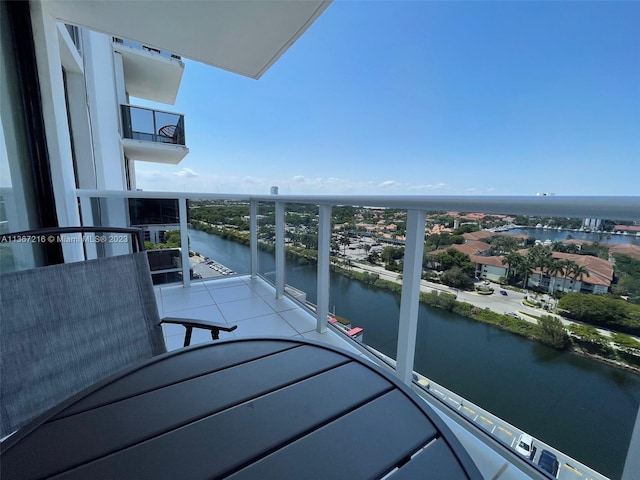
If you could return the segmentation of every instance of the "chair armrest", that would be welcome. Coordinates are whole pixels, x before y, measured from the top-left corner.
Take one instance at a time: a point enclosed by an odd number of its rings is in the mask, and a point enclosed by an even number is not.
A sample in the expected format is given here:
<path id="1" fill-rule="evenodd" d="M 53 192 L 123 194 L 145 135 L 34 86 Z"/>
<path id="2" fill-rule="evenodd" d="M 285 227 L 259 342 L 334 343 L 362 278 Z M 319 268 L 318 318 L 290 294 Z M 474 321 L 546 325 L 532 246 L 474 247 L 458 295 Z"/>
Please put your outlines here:
<path id="1" fill-rule="evenodd" d="M 177 324 L 182 325 L 186 328 L 184 346 L 185 347 L 190 345 L 191 336 L 193 328 L 199 328 L 209 330 L 213 341 L 219 339 L 219 332 L 221 331 L 230 332 L 236 329 L 238 325 L 231 325 L 205 320 L 184 318 L 166 317 L 161 319 L 159 325 L 163 323 L 170 324 Z"/>

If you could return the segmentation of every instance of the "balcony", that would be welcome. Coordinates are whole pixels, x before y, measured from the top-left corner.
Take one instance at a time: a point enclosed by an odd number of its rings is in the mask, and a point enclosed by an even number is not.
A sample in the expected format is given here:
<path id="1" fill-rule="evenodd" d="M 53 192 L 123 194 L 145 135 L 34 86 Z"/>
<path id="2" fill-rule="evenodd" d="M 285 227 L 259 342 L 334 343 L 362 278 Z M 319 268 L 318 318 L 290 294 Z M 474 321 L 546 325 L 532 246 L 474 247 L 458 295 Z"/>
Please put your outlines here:
<path id="1" fill-rule="evenodd" d="M 174 105 L 184 70 L 184 65 L 180 56 L 125 39 L 114 37 L 113 42 L 114 51 L 122 56 L 125 84 L 125 88 L 128 94 L 132 96 L 162 103 Z"/>
<path id="2" fill-rule="evenodd" d="M 125 154 L 129 159 L 169 164 L 177 164 L 190 152 L 185 145 L 184 115 L 129 105 L 121 105 L 122 133 L 122 142 Z"/>
<path id="3" fill-rule="evenodd" d="M 418 294 L 422 288 L 420 279 L 425 216 L 427 211 L 466 211 L 570 217 L 582 217 L 596 213 L 603 218 L 634 219 L 637 215 L 638 198 L 552 197 L 347 197 L 263 196 L 152 192 L 102 192 L 85 190 L 77 191 L 84 220 L 91 222 L 91 211 L 98 211 L 92 203 L 104 198 L 126 202 L 129 198 L 176 199 L 180 225 L 183 283 L 155 287 L 160 314 L 194 316 L 237 324 L 239 328 L 227 337 L 266 335 L 297 336 L 326 342 L 357 353 L 372 362 L 394 373 L 426 400 L 446 421 L 472 455 L 484 475 L 489 478 L 505 475 L 509 478 L 545 478 L 533 464 L 516 455 L 512 449 L 521 430 L 414 370 L 418 316 Z M 332 207 L 337 205 L 378 206 L 406 210 L 406 248 L 397 329 L 397 351 L 391 357 L 346 335 L 345 330 L 328 322 L 330 301 L 330 248 Z M 188 241 L 192 250 L 198 250 L 187 222 L 187 204 L 198 207 L 196 200 L 216 200 L 223 204 L 229 201 L 246 208 L 250 243 L 242 252 L 234 247 L 226 253 L 215 247 L 212 255 L 229 256 L 246 255 L 246 268 L 234 267 L 241 274 L 228 276 L 211 272 L 218 278 L 194 280 L 189 277 Z M 293 298 L 285 282 L 285 274 L 290 275 L 295 268 L 286 269 L 286 206 L 291 204 L 315 206 L 318 220 L 316 286 L 306 290 L 316 305 Z M 588 467 L 537 439 L 538 454 L 543 449 L 554 451 L 561 462 L 559 478 L 607 478 Z M 259 251 L 259 228 L 266 222 L 273 222 L 273 233 L 264 236 L 275 239 L 273 259 L 264 263 Z M 164 330 L 170 349 L 180 346 L 180 331 L 173 327 Z M 527 403 L 527 409 L 544 409 L 544 405 Z M 207 341 L 206 336 L 195 337 L 194 341 Z M 626 464 L 635 467 L 631 454 Z M 631 440 L 632 445 L 640 439 L 634 435 Z M 227 260 L 215 257 L 222 265 Z M 368 341 L 366 328 L 363 340 Z"/>

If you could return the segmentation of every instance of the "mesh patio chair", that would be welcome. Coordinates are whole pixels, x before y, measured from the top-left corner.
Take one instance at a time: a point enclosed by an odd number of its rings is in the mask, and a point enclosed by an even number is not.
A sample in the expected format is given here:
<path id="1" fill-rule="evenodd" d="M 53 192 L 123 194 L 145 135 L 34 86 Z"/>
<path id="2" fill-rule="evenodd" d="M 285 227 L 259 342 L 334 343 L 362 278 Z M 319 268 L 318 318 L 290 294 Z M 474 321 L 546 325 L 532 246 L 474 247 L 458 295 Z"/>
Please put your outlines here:
<path id="1" fill-rule="evenodd" d="M 111 229 L 107 227 L 72 227 L 7 234 L 0 237 L 3 244 L 17 236 L 42 235 L 56 235 L 73 232 L 94 233 L 118 232 L 133 235 L 139 248 L 134 253 L 0 274 L 0 373 L 2 384 L 0 391 L 0 405 L 1 415 L 0 438 L 12 433 L 40 414 L 87 387 L 117 372 L 133 366 L 149 358 L 166 352 L 161 323 L 183 324 L 186 329 L 184 346 L 189 346 L 192 328 L 209 329 L 213 340 L 217 339 L 220 331 L 232 332 L 237 326 L 199 320 L 159 317 L 147 258 L 140 229 Z"/>

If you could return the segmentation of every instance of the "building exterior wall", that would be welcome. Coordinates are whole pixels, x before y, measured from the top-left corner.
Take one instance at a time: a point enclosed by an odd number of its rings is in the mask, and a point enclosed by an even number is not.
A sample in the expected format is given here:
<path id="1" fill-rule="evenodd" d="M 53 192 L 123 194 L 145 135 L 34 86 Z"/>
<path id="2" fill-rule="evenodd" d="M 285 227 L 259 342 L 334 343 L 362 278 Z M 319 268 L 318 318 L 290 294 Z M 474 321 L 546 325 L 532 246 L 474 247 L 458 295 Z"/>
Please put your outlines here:
<path id="1" fill-rule="evenodd" d="M 589 294 L 600 294 L 607 293 L 609 288 L 605 285 L 597 285 L 569 278 L 543 276 L 538 273 L 532 273 L 528 279 L 527 286 L 541 288 L 551 293 L 560 292 L 564 292 L 568 293 L 577 292 Z"/>
<path id="2" fill-rule="evenodd" d="M 504 268 L 495 266 L 478 264 L 480 268 L 480 276 L 489 280 L 497 282 L 500 278 L 506 277 L 507 272 L 507 268 Z"/>

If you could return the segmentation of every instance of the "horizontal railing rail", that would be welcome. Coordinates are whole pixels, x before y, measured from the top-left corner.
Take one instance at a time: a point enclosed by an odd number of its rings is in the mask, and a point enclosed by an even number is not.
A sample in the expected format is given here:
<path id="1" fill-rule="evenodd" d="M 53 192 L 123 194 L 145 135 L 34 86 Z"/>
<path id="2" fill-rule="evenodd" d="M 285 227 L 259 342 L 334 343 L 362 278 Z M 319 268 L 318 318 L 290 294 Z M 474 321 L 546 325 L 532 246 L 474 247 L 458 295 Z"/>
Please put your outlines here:
<path id="1" fill-rule="evenodd" d="M 453 196 L 345 195 L 265 195 L 183 192 L 119 191 L 77 190 L 77 196 L 103 196 L 129 198 L 163 198 L 271 202 L 299 204 L 337 206 L 348 205 L 354 206 L 381 207 L 410 210 L 476 212 L 495 214 L 518 214 L 534 216 L 570 217 L 579 218 L 603 218 L 630 221 L 640 220 L 640 196 Z"/>
<path id="2" fill-rule="evenodd" d="M 113 37 L 113 42 L 120 44 L 136 49 L 154 53 L 166 58 L 177 60 L 181 60 L 181 57 L 179 55 L 166 51 L 145 45 L 141 43 L 117 37 Z"/>

